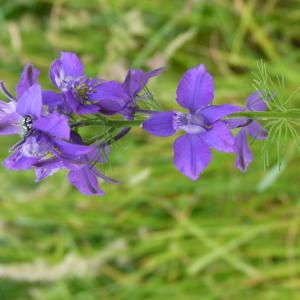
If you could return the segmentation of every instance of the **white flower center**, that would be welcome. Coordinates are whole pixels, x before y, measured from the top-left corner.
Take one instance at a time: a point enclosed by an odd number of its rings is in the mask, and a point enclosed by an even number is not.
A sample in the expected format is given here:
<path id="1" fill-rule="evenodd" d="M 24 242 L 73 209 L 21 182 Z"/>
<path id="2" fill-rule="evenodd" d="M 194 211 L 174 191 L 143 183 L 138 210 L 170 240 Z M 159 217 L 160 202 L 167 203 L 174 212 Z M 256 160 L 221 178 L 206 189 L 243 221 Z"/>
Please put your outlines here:
<path id="1" fill-rule="evenodd" d="M 187 114 L 180 112 L 176 112 L 174 113 L 173 122 L 173 126 L 175 130 L 183 130 L 187 133 L 192 134 L 196 134 L 200 133 L 205 132 L 208 127 L 206 123 L 205 119 L 202 115 L 198 114 Z"/>

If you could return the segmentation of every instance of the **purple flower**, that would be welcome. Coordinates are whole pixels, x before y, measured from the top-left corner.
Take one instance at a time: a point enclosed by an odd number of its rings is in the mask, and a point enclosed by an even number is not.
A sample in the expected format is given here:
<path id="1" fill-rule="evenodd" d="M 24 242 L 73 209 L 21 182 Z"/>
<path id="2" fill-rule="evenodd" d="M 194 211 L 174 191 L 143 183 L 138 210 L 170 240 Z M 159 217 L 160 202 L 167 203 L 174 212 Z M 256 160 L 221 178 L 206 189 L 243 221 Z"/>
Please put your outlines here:
<path id="1" fill-rule="evenodd" d="M 141 70 L 130 69 L 128 72 L 124 82 L 122 83 L 115 81 L 108 81 L 103 83 L 99 86 L 97 90 L 90 98 L 95 101 L 99 104 L 102 113 L 107 114 L 112 114 L 117 112 L 123 115 L 128 119 L 132 119 L 134 114 L 137 107 L 137 96 L 144 88 L 148 82 L 151 78 L 159 75 L 163 70 L 163 68 L 161 68 L 148 72 L 144 72 Z"/>
<path id="2" fill-rule="evenodd" d="M 57 93 L 50 91 L 45 91 L 43 96 L 44 100 L 44 104 L 48 105 L 51 111 L 55 109 L 67 114 L 75 113 L 80 114 L 92 114 L 99 111 L 99 106 L 94 104 L 92 96 L 97 90 L 99 86 L 103 81 L 96 79 L 91 79 L 86 76 L 84 72 L 84 67 L 80 59 L 76 54 L 69 52 L 61 52 L 61 56 L 53 62 L 50 68 L 50 78 L 52 82 L 62 93 Z"/>
<path id="3" fill-rule="evenodd" d="M 39 71 L 29 64 L 24 69 L 20 80 L 17 86 L 17 100 L 5 90 L 5 94 L 9 97 L 10 103 L 0 102 L 0 135 L 17 134 L 21 135 L 22 140 L 11 148 L 12 155 L 4 161 L 4 165 L 9 169 L 19 170 L 20 169 L 29 169 L 46 157 L 58 157 L 70 154 L 74 155 L 91 151 L 90 147 L 67 142 L 70 138 L 70 129 L 67 116 L 61 115 L 56 112 L 46 114 L 43 108 L 42 93 L 40 85 L 36 82 Z"/>
<path id="4" fill-rule="evenodd" d="M 143 128 L 148 132 L 157 136 L 170 136 L 181 130 L 186 133 L 176 139 L 174 145 L 174 163 L 178 170 L 193 180 L 196 180 L 210 162 L 212 158 L 211 147 L 222 152 L 234 152 L 234 139 L 230 131 L 221 118 L 240 110 L 240 108 L 232 105 L 226 104 L 219 106 L 211 105 L 214 95 L 214 82 L 212 77 L 206 70 L 204 64 L 188 70 L 183 76 L 180 81 L 177 90 L 177 102 L 183 107 L 189 110 L 187 113 L 172 111 L 154 113 L 149 119 L 143 123 Z"/>
<path id="5" fill-rule="evenodd" d="M 75 53 L 67 52 L 61 52 L 61 55 L 59 59 L 54 60 L 50 68 L 50 78 L 54 85 L 59 89 L 63 91 L 67 91 L 71 89 L 85 77 L 84 71 L 84 67 L 79 57 Z"/>
<path id="6" fill-rule="evenodd" d="M 254 139 L 259 140 L 263 140 L 267 138 L 268 134 L 266 130 L 256 121 L 252 119 L 246 118 L 240 118 L 226 121 L 228 125 L 231 129 L 238 128 L 242 128 L 235 137 L 234 149 L 237 156 L 236 159 L 236 167 L 244 173 L 253 159 L 252 153 L 248 145 L 247 136 L 250 136 Z M 241 110 L 243 111 L 265 111 L 267 107 L 266 103 L 262 100 L 261 93 L 257 92 L 252 94 L 248 97 L 246 107 Z"/>
<path id="7" fill-rule="evenodd" d="M 6 168 L 15 170 L 35 168 L 36 176 L 36 181 L 42 180 L 62 169 L 67 169 L 69 173 L 68 177 L 71 184 L 75 186 L 81 193 L 89 195 L 104 195 L 99 185 L 99 179 L 111 182 L 116 182 L 101 173 L 94 165 L 107 161 L 107 158 L 109 150 L 108 146 L 99 147 L 95 145 L 84 145 L 80 136 L 70 131 L 68 116 L 60 113 L 55 109 L 60 107 L 62 97 L 67 97 L 73 91 L 65 91 L 61 94 L 49 91 L 43 91 L 38 83 L 36 83 L 39 71 L 29 64 L 24 69 L 20 80 L 17 87 L 17 98 L 13 97 L 5 88 L 2 82 L 0 86 L 10 101 L 10 103 L 0 102 L 0 134 L 4 135 L 11 134 L 19 134 L 22 138 L 18 143 L 11 148 L 12 154 L 3 162 Z M 69 67 L 67 63 L 75 57 L 67 55 L 66 64 L 64 68 L 64 74 L 68 74 L 67 80 L 70 85 L 73 79 L 69 76 L 71 71 L 75 76 L 76 70 L 80 69 L 79 64 L 75 64 L 74 68 Z M 65 83 L 60 82 L 59 78 L 55 78 L 57 85 Z M 48 105 L 48 111 L 43 108 L 44 104 Z M 76 73 L 80 77 L 81 71 Z M 74 76 L 74 82 L 78 79 Z"/>
<path id="8" fill-rule="evenodd" d="M 99 179 L 113 183 L 116 182 L 100 173 L 98 169 L 92 165 L 85 164 L 79 168 L 69 170 L 68 178 L 70 183 L 81 193 L 87 195 L 98 195 L 102 196 L 104 193 L 99 184 Z M 36 183 L 52 175 L 58 171 L 62 169 L 68 169 L 64 163 L 64 161 L 58 158 L 51 158 L 37 163 L 35 168 L 36 174 Z"/>
<path id="9" fill-rule="evenodd" d="M 64 145 L 64 153 L 57 157 L 45 159 L 35 164 L 36 178 L 37 182 L 42 180 L 50 176 L 61 169 L 65 169 L 69 170 L 68 178 L 71 184 L 79 190 L 82 194 L 89 195 L 103 195 L 104 193 L 100 187 L 99 183 L 99 179 L 112 183 L 116 183 L 117 182 L 102 174 L 95 166 L 95 164 L 106 162 L 109 148 L 105 147 L 99 149 L 95 146 L 87 146 L 78 144 L 75 148 L 68 145 Z M 71 151 L 66 151 L 65 147 L 66 147 Z"/>
<path id="10" fill-rule="evenodd" d="M 13 96 L 0 80 L 0 90 L 9 102 L 0 101 L 0 135 L 20 135 L 21 139 L 10 150 L 10 156 L 4 160 L 4 166 L 8 169 L 17 170 L 34 169 L 36 176 L 36 181 L 40 181 L 63 169 L 68 172 L 68 181 L 84 195 L 104 195 L 100 182 L 105 181 L 115 183 L 113 179 L 106 177 L 98 167 L 107 162 L 111 144 L 120 140 L 130 131 L 131 127 L 140 124 L 141 120 L 135 120 L 135 113 L 149 114 L 149 118 L 142 124 L 143 129 L 156 136 L 167 137 L 182 132 L 181 136 L 177 137 L 174 143 L 174 164 L 179 171 L 191 179 L 196 180 L 212 160 L 212 149 L 222 152 L 236 154 L 236 166 L 244 172 L 252 160 L 252 154 L 249 148 L 247 138 L 262 139 L 267 138 L 267 132 L 258 122 L 248 117 L 230 118 L 225 117 L 239 111 L 263 111 L 267 108 L 259 92 L 250 95 L 245 108 L 227 104 L 217 106 L 212 104 L 214 96 L 214 79 L 206 70 L 204 65 L 189 69 L 182 77 L 178 84 L 176 102 L 187 111 L 174 111 L 161 112 L 144 109 L 147 103 L 142 100 L 149 100 L 149 93 L 146 85 L 151 78 L 159 75 L 163 71 L 163 67 L 146 73 L 141 70 L 129 69 L 124 82 L 108 81 L 88 77 L 85 73 L 83 64 L 76 54 L 62 51 L 60 57 L 53 62 L 50 69 L 50 79 L 58 91 L 43 90 L 38 82 L 40 72 L 30 64 L 25 66 Z M 83 140 L 79 134 L 84 126 L 99 126 L 99 131 L 87 140 Z M 124 121 L 113 118 L 106 120 L 105 115 L 121 114 L 124 119 L 134 121 Z M 234 138 L 230 130 L 239 128 L 239 132 Z M 79 116 L 83 114 L 94 114 L 94 116 Z M 114 134 L 116 128 L 121 128 L 118 133 Z"/>
<path id="11" fill-rule="evenodd" d="M 14 146 L 11 150 L 14 153 L 4 161 L 4 165 L 10 169 L 26 169 L 31 168 L 33 164 L 40 160 L 42 157 L 46 156 L 50 153 L 58 146 L 57 143 L 60 139 L 69 139 L 70 135 L 70 130 L 67 117 L 56 113 L 45 115 L 42 114 L 42 93 L 40 85 L 36 83 L 26 90 L 18 100 L 9 104 L 15 108 L 0 120 L 4 128 L 14 128 L 10 133 L 19 133 L 24 138 Z M 11 122 L 13 115 L 14 123 Z"/>
<path id="12" fill-rule="evenodd" d="M 124 83 L 120 83 L 116 81 L 106 81 L 98 79 L 90 79 L 85 74 L 83 64 L 76 54 L 69 52 L 61 52 L 61 57 L 53 62 L 50 69 L 50 79 L 57 88 L 61 90 L 61 93 L 49 91 L 45 91 L 43 95 L 44 104 L 48 105 L 50 111 L 57 110 L 67 114 L 75 113 L 80 114 L 91 114 L 99 112 L 109 115 L 120 113 L 131 119 L 136 105 L 136 97 L 142 90 L 150 78 L 161 73 L 162 69 L 158 69 L 151 72 L 146 73 L 140 70 L 129 70 Z"/>

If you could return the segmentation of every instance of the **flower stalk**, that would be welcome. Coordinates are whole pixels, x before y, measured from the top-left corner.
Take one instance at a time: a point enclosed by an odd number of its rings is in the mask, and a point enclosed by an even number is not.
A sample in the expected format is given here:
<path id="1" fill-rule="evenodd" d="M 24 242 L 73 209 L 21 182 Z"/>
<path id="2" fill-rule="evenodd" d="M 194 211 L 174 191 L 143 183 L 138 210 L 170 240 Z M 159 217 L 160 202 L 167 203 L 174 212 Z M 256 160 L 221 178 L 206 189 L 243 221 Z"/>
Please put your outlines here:
<path id="1" fill-rule="evenodd" d="M 247 118 L 261 120 L 300 120 L 300 111 L 293 110 L 291 111 L 281 111 L 283 112 L 265 111 L 260 112 L 258 111 L 248 111 L 238 112 L 228 115 L 227 119 L 243 118 Z M 98 119 L 81 120 L 72 124 L 71 123 L 71 128 L 77 128 L 89 126 L 101 126 L 118 128 L 135 127 L 139 127 L 147 119 L 131 120 L 120 120 L 106 119 L 102 119 L 96 118 Z"/>
<path id="2" fill-rule="evenodd" d="M 72 124 L 71 123 L 71 128 L 77 128 L 89 126 L 97 126 L 112 127 L 117 128 L 132 127 L 136 127 L 141 125 L 145 120 L 117 120 L 107 119 L 103 120 L 95 119 L 90 119 L 88 120 L 84 120 L 76 122 Z"/>
<path id="3" fill-rule="evenodd" d="M 14 94 L 9 92 L 0 80 L 0 91 L 7 98 L 6 102 L 0 100 L 0 135 L 17 135 L 22 138 L 10 149 L 10 154 L 4 161 L 4 166 L 11 170 L 34 170 L 36 174 L 36 181 L 41 181 L 62 169 L 68 170 L 68 181 L 84 195 L 104 195 L 98 179 L 112 183 L 117 182 L 101 173 L 101 166 L 109 161 L 110 146 L 125 137 L 133 127 L 138 127 L 155 136 L 162 137 L 176 136 L 173 146 L 174 154 L 173 162 L 178 171 L 192 180 L 197 180 L 213 159 L 212 149 L 222 152 L 236 154 L 235 166 L 244 173 L 254 158 L 247 139 L 265 140 L 266 149 L 275 139 L 279 155 L 283 144 L 278 142 L 283 132 L 289 132 L 294 139 L 297 137 L 296 125 L 300 124 L 300 109 L 289 109 L 285 104 L 279 101 L 281 93 L 277 91 L 269 91 L 265 78 L 255 83 L 259 88 L 248 97 L 245 106 L 229 104 L 217 105 L 213 104 L 214 94 L 214 79 L 202 64 L 188 70 L 179 81 L 176 91 L 176 101 L 183 110 L 158 111 L 151 93 L 146 85 L 150 79 L 161 74 L 163 67 L 146 73 L 141 70 L 129 69 L 124 82 L 110 81 L 90 77 L 85 74 L 84 66 L 76 54 L 69 52 L 62 52 L 60 57 L 54 60 L 50 67 L 50 78 L 55 90 L 44 90 L 39 82 L 40 71 L 30 64 L 25 65 Z M 89 130 L 79 130 L 83 127 L 96 127 Z M 264 121 L 265 129 L 259 121 Z"/>
<path id="4" fill-rule="evenodd" d="M 293 111 L 263 111 L 259 112 L 253 111 L 239 112 L 226 116 L 229 118 L 236 118 L 245 117 L 253 119 L 266 120 L 272 120 L 276 119 L 281 120 L 300 120 L 300 111 L 296 110 L 291 110 Z"/>

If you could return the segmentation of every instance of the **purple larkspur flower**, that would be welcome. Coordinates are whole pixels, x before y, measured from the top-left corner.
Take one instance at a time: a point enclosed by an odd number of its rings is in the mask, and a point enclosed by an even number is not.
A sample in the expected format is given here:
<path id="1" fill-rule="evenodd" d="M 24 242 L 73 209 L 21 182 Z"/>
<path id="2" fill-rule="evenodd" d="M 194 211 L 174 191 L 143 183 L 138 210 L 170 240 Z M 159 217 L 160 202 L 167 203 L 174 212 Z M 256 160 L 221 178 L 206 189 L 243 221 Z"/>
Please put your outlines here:
<path id="1" fill-rule="evenodd" d="M 82 166 L 79 163 L 79 168 L 74 168 L 69 170 L 68 178 L 71 184 L 79 190 L 82 194 L 89 195 L 103 195 L 104 193 L 100 187 L 99 180 L 105 181 L 111 183 L 116 183 L 118 182 L 106 176 L 98 170 L 95 166 L 96 163 L 101 163 L 107 162 L 108 156 L 109 147 L 103 147 L 99 148 L 95 147 L 92 151 L 81 157 Z"/>
<path id="2" fill-rule="evenodd" d="M 263 140 L 267 138 L 268 134 L 266 130 L 262 126 L 262 125 L 255 120 L 247 118 L 239 118 L 226 121 L 228 125 L 231 129 L 238 128 L 242 128 L 235 137 L 235 141 L 234 148 L 236 155 L 236 167 L 244 173 L 253 159 L 253 156 L 248 144 L 248 136 L 249 136 L 256 140 Z M 263 100 L 260 92 L 255 92 L 248 97 L 246 106 L 240 111 L 265 111 L 267 107 L 266 103 Z"/>
<path id="3" fill-rule="evenodd" d="M 59 147 L 58 142 L 61 139 L 69 139 L 70 135 L 70 130 L 67 117 L 56 113 L 45 115 L 42 114 L 42 93 L 40 85 L 36 83 L 21 95 L 14 105 L 15 110 L 7 115 L 9 116 L 14 115 L 14 123 L 8 122 L 6 127 L 12 126 L 15 130 L 13 133 L 18 133 L 24 138 L 14 146 L 10 150 L 14 153 L 4 161 L 4 165 L 9 169 L 26 169 L 30 168 L 43 157 L 53 152 L 53 149 Z M 3 117 L 1 121 L 3 123 L 7 122 L 7 117 Z"/>
<path id="4" fill-rule="evenodd" d="M 15 145 L 11 149 L 12 154 L 4 162 L 6 168 L 15 170 L 32 168 L 37 163 L 46 157 L 61 156 L 69 154 L 73 155 L 87 153 L 91 148 L 67 142 L 70 138 L 70 128 L 68 122 L 68 117 L 55 112 L 51 113 L 46 113 L 43 108 L 43 94 L 40 86 L 36 81 L 39 73 L 40 72 L 31 65 L 27 65 L 24 69 L 17 87 L 17 97 L 15 98 L 6 91 L 4 91 L 11 102 L 6 103 L 2 101 L 0 103 L 0 135 L 17 134 L 21 135 L 22 139 Z M 2 85 L 2 91 L 5 86 Z"/>
<path id="5" fill-rule="evenodd" d="M 230 153 L 234 151 L 234 139 L 229 129 L 221 119 L 226 116 L 240 110 L 239 107 L 227 104 L 218 106 L 210 104 L 214 97 L 214 83 L 213 78 L 206 70 L 204 64 L 190 69 L 184 74 L 179 83 L 177 90 L 177 103 L 188 110 L 186 113 L 174 111 L 156 113 L 143 123 L 144 130 L 156 136 L 170 136 L 181 130 L 186 133 L 176 139 L 174 143 L 174 163 L 179 171 L 193 180 L 196 180 L 210 162 L 212 158 L 211 147 L 219 151 Z"/>
<path id="6" fill-rule="evenodd" d="M 109 148 L 105 147 L 98 148 L 94 145 L 90 146 L 80 145 L 77 138 L 74 142 L 78 143 L 76 149 L 68 145 L 64 145 L 71 151 L 64 149 L 64 153 L 61 155 L 53 158 L 49 158 L 42 160 L 35 165 L 36 177 L 37 182 L 42 180 L 50 176 L 61 169 L 67 169 L 69 172 L 68 176 L 69 182 L 83 194 L 88 195 L 103 195 L 104 193 L 99 184 L 99 179 L 105 181 L 112 183 L 116 183 L 116 181 L 102 174 L 95 166 L 98 163 L 103 163 L 107 161 L 107 159 Z M 90 149 L 87 153 L 86 149 Z"/>
<path id="7" fill-rule="evenodd" d="M 92 96 L 97 90 L 99 86 L 103 81 L 98 79 L 91 79 L 86 76 L 84 70 L 84 66 L 79 57 L 75 54 L 71 52 L 61 52 L 61 55 L 59 59 L 55 59 L 50 68 L 50 78 L 52 82 L 62 93 L 58 93 L 51 91 L 45 91 L 43 96 L 44 104 L 48 105 L 50 110 L 51 111 L 55 109 L 67 114 L 75 113 L 80 114 L 91 114 L 99 112 L 99 106 L 94 104 Z"/>
<path id="8" fill-rule="evenodd" d="M 70 169 L 66 167 L 63 160 L 56 158 L 51 158 L 37 163 L 35 168 L 36 174 L 36 183 L 52 175 L 61 169 L 65 169 L 69 170 L 68 177 L 70 183 L 81 193 L 85 195 L 97 195 L 101 196 L 105 194 L 104 193 L 99 184 L 99 180 L 103 180 L 112 183 L 116 182 L 107 177 L 100 172 L 97 168 L 92 165 L 86 164 L 83 165 L 79 168 L 75 169 Z"/>
<path id="9" fill-rule="evenodd" d="M 105 114 L 112 114 L 117 112 L 123 115 L 128 119 L 132 119 L 136 109 L 137 105 L 137 97 L 140 92 L 144 89 L 149 80 L 153 77 L 158 76 L 164 69 L 160 68 L 149 72 L 145 72 L 141 70 L 131 69 L 129 70 L 123 83 L 116 81 L 108 81 L 101 84 L 97 90 L 91 97 L 94 100 L 98 102 L 101 108 L 101 112 Z"/>

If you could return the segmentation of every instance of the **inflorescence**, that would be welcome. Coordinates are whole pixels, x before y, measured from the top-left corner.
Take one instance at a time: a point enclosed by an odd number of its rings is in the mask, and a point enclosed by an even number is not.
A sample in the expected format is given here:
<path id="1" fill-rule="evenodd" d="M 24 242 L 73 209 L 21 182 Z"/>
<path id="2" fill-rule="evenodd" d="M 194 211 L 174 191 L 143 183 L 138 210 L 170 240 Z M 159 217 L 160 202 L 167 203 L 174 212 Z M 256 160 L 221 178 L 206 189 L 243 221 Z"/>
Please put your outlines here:
<path id="1" fill-rule="evenodd" d="M 132 127 L 139 126 L 152 135 L 166 137 L 182 133 L 174 142 L 174 165 L 183 174 L 195 181 L 212 160 L 212 148 L 221 152 L 236 153 L 236 167 L 245 172 L 253 158 L 248 143 L 248 137 L 259 140 L 267 139 L 268 133 L 257 120 L 260 112 L 265 118 L 268 108 L 263 91 L 257 91 L 249 96 L 245 107 L 228 104 L 218 105 L 212 104 L 214 96 L 214 81 L 212 75 L 207 72 L 203 64 L 190 69 L 183 75 L 178 84 L 176 101 L 184 111 L 158 111 L 153 108 L 153 97 L 147 87 L 148 80 L 163 73 L 163 68 L 148 72 L 133 69 L 129 70 L 123 83 L 88 77 L 85 73 L 82 62 L 74 53 L 62 52 L 60 58 L 55 60 L 50 67 L 50 78 L 56 91 L 43 90 L 38 80 L 40 72 L 30 64 L 25 66 L 16 88 L 16 96 L 12 95 L 0 81 L 0 88 L 7 101 L 0 101 L 0 135 L 19 135 L 21 140 L 10 149 L 11 155 L 4 160 L 4 166 L 11 170 L 35 170 L 36 181 L 40 181 L 62 169 L 68 170 L 68 180 L 82 193 L 89 195 L 103 195 L 98 179 L 114 183 L 117 182 L 106 176 L 100 171 L 103 164 L 108 161 L 110 145 L 126 136 Z M 81 133 L 80 128 L 93 125 L 97 129 L 92 137 Z"/>

